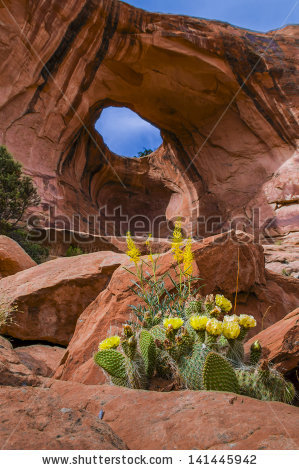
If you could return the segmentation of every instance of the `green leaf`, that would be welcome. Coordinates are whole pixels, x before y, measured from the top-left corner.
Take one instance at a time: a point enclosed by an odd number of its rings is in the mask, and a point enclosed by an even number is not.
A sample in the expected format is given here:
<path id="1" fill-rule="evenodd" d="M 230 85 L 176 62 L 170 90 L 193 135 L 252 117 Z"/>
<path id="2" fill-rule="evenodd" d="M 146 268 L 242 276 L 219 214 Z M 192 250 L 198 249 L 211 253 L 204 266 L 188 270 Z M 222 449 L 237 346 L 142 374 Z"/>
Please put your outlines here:
<path id="1" fill-rule="evenodd" d="M 125 357 L 120 352 L 110 349 L 108 350 L 104 350 L 100 351 L 94 355 L 94 359 L 95 363 L 101 367 L 113 377 L 121 378 L 126 379 L 126 372 Z"/>

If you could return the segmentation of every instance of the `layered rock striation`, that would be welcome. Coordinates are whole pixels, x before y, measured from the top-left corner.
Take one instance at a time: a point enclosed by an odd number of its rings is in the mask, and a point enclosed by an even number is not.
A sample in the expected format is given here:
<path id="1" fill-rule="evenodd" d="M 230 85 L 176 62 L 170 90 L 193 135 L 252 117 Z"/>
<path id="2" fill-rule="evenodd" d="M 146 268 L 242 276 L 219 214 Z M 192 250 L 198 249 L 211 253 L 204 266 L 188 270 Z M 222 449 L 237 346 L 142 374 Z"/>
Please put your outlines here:
<path id="1" fill-rule="evenodd" d="M 299 28 L 291 26 L 264 34 L 234 27 L 225 23 L 194 18 L 146 12 L 116 0 L 70 0 L 65 4 L 56 0 L 42 1 L 11 0 L 0 4 L 1 25 L 0 34 L 0 140 L 24 165 L 26 172 L 36 180 L 43 201 L 39 213 L 48 219 L 50 207 L 52 224 L 77 230 L 111 233 L 124 232 L 128 227 L 127 220 L 137 216 L 147 217 L 144 229 L 164 237 L 167 233 L 167 222 L 179 214 L 184 217 L 186 231 L 202 235 L 213 234 L 237 218 L 239 228 L 246 226 L 249 231 L 255 217 L 255 228 L 263 227 L 265 237 L 298 231 L 298 156 L 295 151 L 298 132 L 296 87 L 297 83 L 296 44 Z M 123 158 L 110 152 L 93 126 L 104 108 L 111 105 L 128 107 L 159 128 L 163 138 L 162 146 L 148 157 L 137 159 Z M 102 229 L 107 212 L 117 221 Z M 101 226 L 89 219 L 100 214 Z M 69 221 L 77 213 L 81 221 Z M 120 229 L 119 222 L 123 216 L 125 221 Z"/>

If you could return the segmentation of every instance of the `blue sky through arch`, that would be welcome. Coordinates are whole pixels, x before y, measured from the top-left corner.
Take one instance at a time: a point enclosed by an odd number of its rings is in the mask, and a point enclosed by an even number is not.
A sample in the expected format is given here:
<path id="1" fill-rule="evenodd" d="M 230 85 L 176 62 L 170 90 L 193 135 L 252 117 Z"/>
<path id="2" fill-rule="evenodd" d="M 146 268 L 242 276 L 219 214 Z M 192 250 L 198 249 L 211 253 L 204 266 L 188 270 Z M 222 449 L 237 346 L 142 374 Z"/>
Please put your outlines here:
<path id="1" fill-rule="evenodd" d="M 103 110 L 100 117 L 95 125 L 96 130 L 100 133 L 103 138 L 105 143 L 111 151 L 122 156 L 130 157 L 137 156 L 138 152 L 143 151 L 146 147 L 155 150 L 161 145 L 162 141 L 159 129 L 158 129 L 129 109 L 122 107 L 108 107 Z"/>
<path id="2" fill-rule="evenodd" d="M 177 0 L 127 0 L 126 3 L 150 11 L 185 15 L 228 22 L 236 26 L 263 32 L 279 28 L 286 24 L 299 24 L 299 0 L 293 0 Z M 155 149 L 162 143 L 159 130 L 152 126 L 127 108 L 106 108 L 102 113 L 100 119 L 96 124 L 96 128 L 103 137 L 105 142 L 112 151 L 118 154 L 131 157 L 137 155 L 144 147 Z"/>

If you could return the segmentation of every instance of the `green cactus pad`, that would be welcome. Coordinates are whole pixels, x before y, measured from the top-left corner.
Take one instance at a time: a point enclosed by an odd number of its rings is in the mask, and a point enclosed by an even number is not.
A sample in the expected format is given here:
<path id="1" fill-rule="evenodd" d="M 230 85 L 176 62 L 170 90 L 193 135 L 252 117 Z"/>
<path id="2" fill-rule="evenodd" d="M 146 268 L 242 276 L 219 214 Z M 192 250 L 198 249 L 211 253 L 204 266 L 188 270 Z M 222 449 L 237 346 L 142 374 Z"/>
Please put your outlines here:
<path id="1" fill-rule="evenodd" d="M 137 345 L 137 343 L 134 336 L 131 336 L 130 338 L 123 341 L 122 342 L 121 344 L 123 351 L 127 357 L 128 357 L 132 360 L 133 360 L 136 353 Z"/>
<path id="2" fill-rule="evenodd" d="M 139 344 L 140 350 L 144 363 L 146 375 L 150 378 L 153 374 L 155 369 L 156 357 L 156 348 L 153 337 L 151 335 L 147 330 L 142 330 L 140 334 L 139 340 Z"/>
<path id="3" fill-rule="evenodd" d="M 157 326 L 152 327 L 149 331 L 154 340 L 157 339 L 161 341 L 162 342 L 166 339 L 165 328 L 159 325 L 155 325 Z"/>
<path id="4" fill-rule="evenodd" d="M 178 364 L 181 378 L 188 389 L 197 390 L 202 389 L 202 369 L 207 355 L 210 350 L 200 343 L 195 343 L 193 351 L 191 355 L 186 357 L 182 357 Z"/>
<path id="5" fill-rule="evenodd" d="M 103 350 L 98 352 L 94 355 L 94 359 L 95 363 L 101 367 L 112 376 L 117 378 L 126 379 L 126 370 L 125 357 L 119 352 L 111 349 L 109 350 Z"/>
<path id="6" fill-rule="evenodd" d="M 270 368 L 266 371 L 261 371 L 254 368 L 242 369 L 236 371 L 238 381 L 240 388 L 240 393 L 264 401 L 280 401 L 286 403 L 291 403 L 295 395 L 295 390 L 293 384 L 285 380 L 282 374 L 275 370 Z"/>
<path id="7" fill-rule="evenodd" d="M 262 390 L 262 383 L 258 388 L 257 383 L 257 376 L 251 370 L 243 369 L 235 370 L 240 390 L 240 394 L 255 398 L 261 399 L 262 394 L 266 390 Z"/>
<path id="8" fill-rule="evenodd" d="M 204 365 L 203 369 L 202 374 L 203 385 L 206 390 L 225 391 L 229 392 L 238 393 L 239 389 L 237 378 L 234 370 L 231 364 L 223 357 L 219 354 L 215 352 L 210 352 L 207 356 Z"/>

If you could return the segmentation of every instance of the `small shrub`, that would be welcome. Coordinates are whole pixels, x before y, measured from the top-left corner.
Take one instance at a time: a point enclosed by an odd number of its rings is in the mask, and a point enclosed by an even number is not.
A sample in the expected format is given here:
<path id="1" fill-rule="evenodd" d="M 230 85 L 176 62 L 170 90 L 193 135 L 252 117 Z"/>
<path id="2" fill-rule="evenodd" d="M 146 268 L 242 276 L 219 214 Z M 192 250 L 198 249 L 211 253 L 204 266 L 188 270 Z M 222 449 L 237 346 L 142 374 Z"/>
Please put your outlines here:
<path id="1" fill-rule="evenodd" d="M 21 220 L 28 207 L 36 206 L 40 203 L 40 199 L 37 193 L 37 190 L 33 183 L 31 177 L 22 175 L 22 166 L 19 162 L 15 161 L 13 157 L 4 146 L 0 146 L 0 223 L 9 223 L 14 226 Z"/>
<path id="2" fill-rule="evenodd" d="M 66 257 L 71 257 L 81 255 L 84 253 L 82 249 L 79 247 L 75 247 L 77 246 L 70 245 L 67 250 L 66 253 Z"/>
<path id="3" fill-rule="evenodd" d="M 19 162 L 15 161 L 13 157 L 4 146 L 0 146 L 0 234 L 5 235 L 15 240 L 28 254 L 35 262 L 40 263 L 46 260 L 49 254 L 48 249 L 36 243 L 30 241 L 30 233 L 23 228 L 17 228 L 19 225 L 27 209 L 38 205 L 40 201 L 35 185 L 30 177 L 22 174 L 22 166 Z"/>
<path id="4" fill-rule="evenodd" d="M 144 150 L 139 152 L 138 151 L 138 155 L 134 157 L 136 158 L 140 158 L 148 155 L 152 153 L 154 151 L 151 149 L 146 149 L 144 146 Z"/>
<path id="5" fill-rule="evenodd" d="M 291 273 L 286 271 L 286 270 L 284 267 L 282 270 L 282 275 L 287 276 L 287 277 L 291 276 Z"/>
<path id="6" fill-rule="evenodd" d="M 38 264 L 40 264 L 46 261 L 49 255 L 49 249 L 43 245 L 30 241 L 30 233 L 24 229 L 12 229 L 8 232 L 8 236 L 16 241 L 33 260 Z"/>

